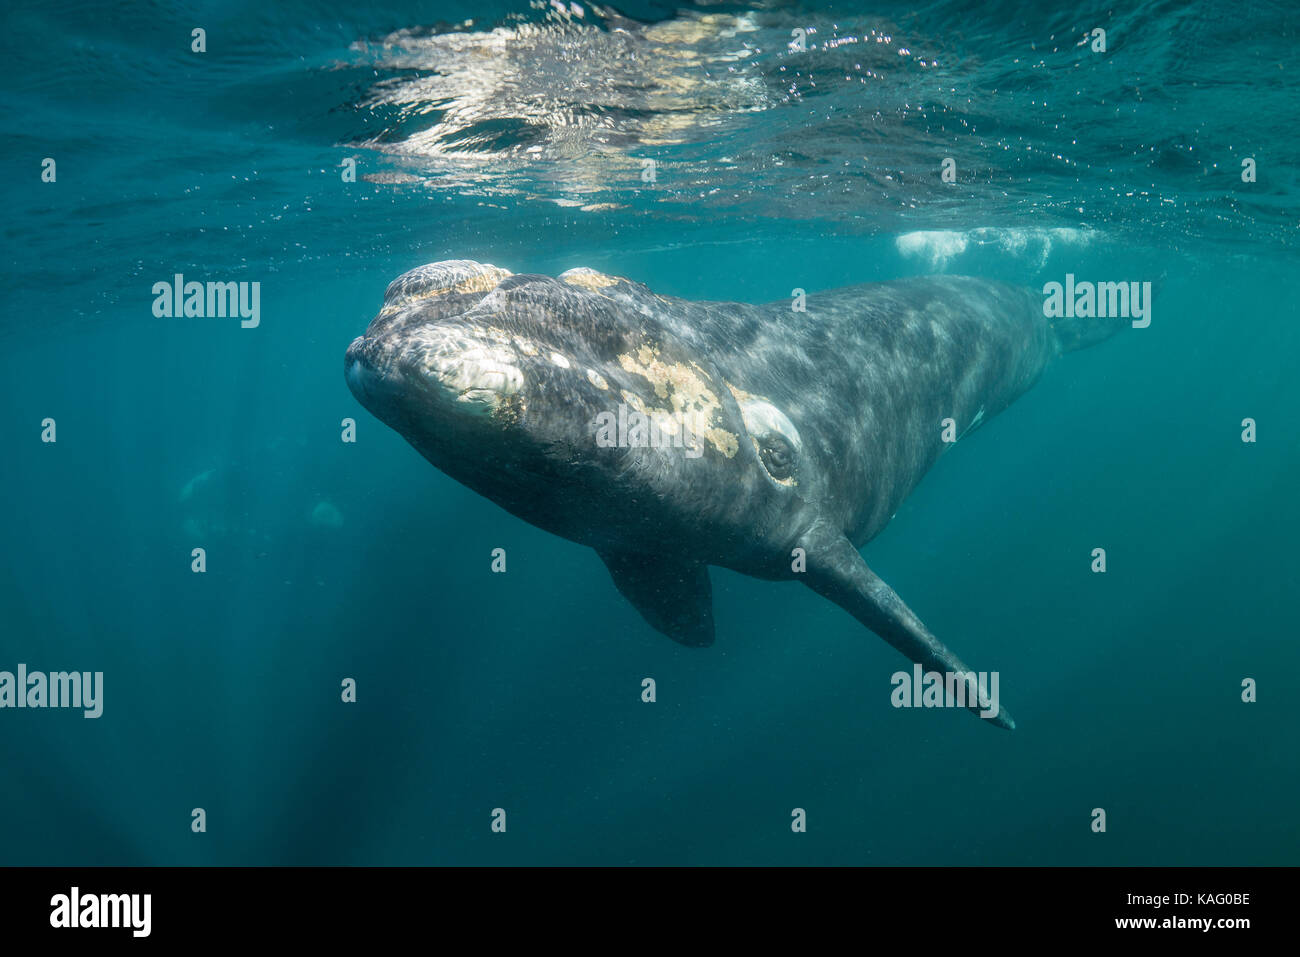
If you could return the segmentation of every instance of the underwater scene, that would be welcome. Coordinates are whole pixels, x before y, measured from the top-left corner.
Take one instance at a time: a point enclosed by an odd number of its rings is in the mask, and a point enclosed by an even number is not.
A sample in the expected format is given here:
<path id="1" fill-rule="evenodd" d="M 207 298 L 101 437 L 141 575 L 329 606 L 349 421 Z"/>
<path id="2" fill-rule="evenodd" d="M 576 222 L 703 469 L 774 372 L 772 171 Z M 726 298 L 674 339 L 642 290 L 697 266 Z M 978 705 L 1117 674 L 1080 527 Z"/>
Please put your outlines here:
<path id="1" fill-rule="evenodd" d="M 948 0 L 907 4 L 486 2 L 55 2 L 6 6 L 1 33 L 5 132 L 0 620 L 0 865 L 1292 865 L 1300 863 L 1300 718 L 1287 697 L 1300 666 L 1298 635 L 1300 85 L 1296 10 L 1288 2 L 1088 3 Z"/>

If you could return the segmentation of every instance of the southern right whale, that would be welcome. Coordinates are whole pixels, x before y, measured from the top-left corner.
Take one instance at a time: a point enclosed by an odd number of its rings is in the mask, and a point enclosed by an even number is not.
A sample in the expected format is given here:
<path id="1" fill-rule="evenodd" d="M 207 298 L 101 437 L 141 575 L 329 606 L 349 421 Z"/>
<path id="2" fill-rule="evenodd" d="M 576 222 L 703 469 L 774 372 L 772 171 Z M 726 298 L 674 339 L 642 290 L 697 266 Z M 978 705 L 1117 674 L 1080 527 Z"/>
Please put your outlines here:
<path id="1" fill-rule="evenodd" d="M 846 610 L 925 670 L 967 676 L 973 674 L 868 566 L 857 549 L 883 529 L 907 494 L 952 443 L 944 440 L 944 425 L 961 437 L 1000 412 L 1032 386 L 1056 356 L 1106 338 L 1128 324 L 1123 320 L 1045 319 L 1041 297 L 1030 289 L 972 278 L 930 277 L 854 286 L 808 295 L 805 313 L 793 311 L 788 300 L 765 305 L 693 301 L 658 295 L 642 284 L 581 268 L 553 277 L 514 274 L 491 265 L 462 260 L 420 266 L 389 284 L 380 313 L 345 352 L 348 387 L 366 408 L 405 437 L 431 464 L 529 522 L 598 551 L 620 591 L 653 627 L 685 645 L 709 645 L 714 637 L 709 564 L 770 580 L 799 580 Z M 1003 728 L 1015 725 L 1002 707 L 990 720 Z"/>

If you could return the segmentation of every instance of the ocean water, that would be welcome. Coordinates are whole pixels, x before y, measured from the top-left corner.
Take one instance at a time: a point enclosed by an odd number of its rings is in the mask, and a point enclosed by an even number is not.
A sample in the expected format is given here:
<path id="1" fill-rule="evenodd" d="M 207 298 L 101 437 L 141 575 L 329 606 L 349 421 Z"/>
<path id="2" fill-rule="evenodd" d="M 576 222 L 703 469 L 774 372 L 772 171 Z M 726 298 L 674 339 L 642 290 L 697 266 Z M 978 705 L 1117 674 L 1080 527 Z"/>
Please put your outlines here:
<path id="1" fill-rule="evenodd" d="M 1300 114 L 1296 19 L 1288 3 L 933 2 L 907 5 L 702 4 L 348 3 L 10 4 L 3 12 L 4 216 L 0 670 L 103 672 L 102 717 L 55 709 L 0 709 L 0 864 L 1300 864 L 1297 749 L 1297 403 Z M 991 277 L 1035 287 L 1065 278 L 1156 282 L 1150 326 L 1062 359 L 1035 388 L 940 461 L 864 555 L 936 634 L 975 668 L 996 671 L 1019 729 L 1002 733 L 958 711 L 891 708 L 890 675 L 908 662 L 811 590 L 713 569 L 717 644 L 685 649 L 654 632 L 618 594 L 594 552 L 535 529 L 443 475 L 355 402 L 343 379 L 343 351 L 376 313 L 388 281 L 420 263 L 460 257 L 550 276 L 579 265 L 642 281 L 664 295 L 763 302 L 853 283 L 937 273 Z M 185 279 L 260 283 L 260 321 L 155 317 L 153 285 Z M 488 570 L 495 547 L 509 553 L 506 575 Z M 192 548 L 206 548 L 206 573 L 191 572 Z M 1107 573 L 1090 571 L 1095 547 L 1107 549 Z M 357 442 L 340 441 L 342 419 L 356 419 Z M 657 701 L 641 701 L 642 678 L 656 678 Z M 792 809 L 806 810 L 807 833 L 792 832 Z"/>

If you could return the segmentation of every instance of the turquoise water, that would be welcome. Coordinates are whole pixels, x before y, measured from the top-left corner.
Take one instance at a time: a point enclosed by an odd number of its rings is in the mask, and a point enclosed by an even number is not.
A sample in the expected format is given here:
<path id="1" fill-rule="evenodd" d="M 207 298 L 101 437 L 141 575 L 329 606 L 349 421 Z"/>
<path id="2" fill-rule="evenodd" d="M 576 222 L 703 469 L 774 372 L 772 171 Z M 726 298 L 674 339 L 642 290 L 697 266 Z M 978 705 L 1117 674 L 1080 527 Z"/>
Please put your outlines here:
<path id="1" fill-rule="evenodd" d="M 485 4 L 46 4 L 4 11 L 5 251 L 0 669 L 103 671 L 103 717 L 52 709 L 0 710 L 0 863 L 1297 864 L 1296 560 L 1297 163 L 1296 23 L 1285 4 L 1064 5 L 935 3 L 863 13 L 795 4 L 626 7 L 577 15 L 519 3 Z M 935 633 L 976 668 L 996 671 L 1019 730 L 1003 734 L 962 713 L 892 709 L 888 676 L 907 662 L 812 591 L 713 570 L 718 642 L 684 649 L 654 632 L 616 592 L 595 553 L 526 525 L 438 472 L 355 402 L 342 378 L 343 351 L 377 311 L 387 282 L 417 264 L 455 257 L 550 275 L 580 265 L 636 279 L 667 295 L 762 302 L 853 283 L 946 271 L 1038 286 L 1065 277 L 1158 282 L 1151 326 L 1062 359 L 1032 391 L 941 461 L 864 554 Z M 261 284 L 260 321 L 154 317 L 152 285 L 175 276 Z M 489 573 L 494 547 L 509 549 L 508 574 Z M 1082 42 L 1094 27 L 1108 31 L 1105 54 Z M 807 810 L 808 833 L 791 833 L 791 809 Z M 1089 571 L 1094 547 L 1107 549 L 1107 573 Z M 208 571 L 191 573 L 191 548 L 202 545 Z M 357 420 L 357 443 L 339 441 L 345 417 Z M 645 676 L 657 679 L 658 701 L 640 701 Z M 1258 682 L 1258 701 L 1241 702 L 1242 679 Z M 193 27 L 206 29 L 206 53 L 191 52 Z M 357 680 L 357 703 L 339 700 L 346 677 Z M 496 807 L 508 811 L 505 835 L 489 828 Z M 1257 421 L 1258 442 L 1242 442 L 1242 419 Z M 192 809 L 206 810 L 207 833 L 191 831 Z M 56 420 L 57 443 L 41 442 L 43 419 Z M 1107 810 L 1106 833 L 1091 830 L 1093 808 Z"/>

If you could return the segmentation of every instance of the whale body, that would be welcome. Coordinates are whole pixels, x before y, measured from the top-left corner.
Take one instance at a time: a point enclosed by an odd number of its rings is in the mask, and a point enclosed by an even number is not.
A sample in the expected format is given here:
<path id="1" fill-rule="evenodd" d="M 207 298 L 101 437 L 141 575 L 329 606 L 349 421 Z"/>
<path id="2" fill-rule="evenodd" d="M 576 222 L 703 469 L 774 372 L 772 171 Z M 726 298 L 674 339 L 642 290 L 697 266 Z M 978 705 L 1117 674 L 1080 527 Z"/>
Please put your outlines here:
<path id="1" fill-rule="evenodd" d="M 460 259 L 420 266 L 390 283 L 379 314 L 345 352 L 345 379 L 356 398 L 440 470 L 534 525 L 597 550 L 618 588 L 653 627 L 682 644 L 703 646 L 714 640 L 709 564 L 770 580 L 799 580 L 844 609 L 926 671 L 961 676 L 975 697 L 974 675 L 868 566 L 857 550 L 883 529 L 907 495 L 942 454 L 1029 389 L 1058 355 L 1109 337 L 1125 325 L 1114 320 L 1045 318 L 1041 295 L 1019 286 L 971 278 L 928 277 L 852 286 L 807 296 L 805 312 L 793 311 L 789 299 L 764 305 L 694 301 L 658 295 L 642 284 L 580 267 L 555 277 L 511 273 L 495 266 Z M 973 696 L 967 706 L 1002 728 L 1015 727 L 1006 708 L 985 709 Z"/>

